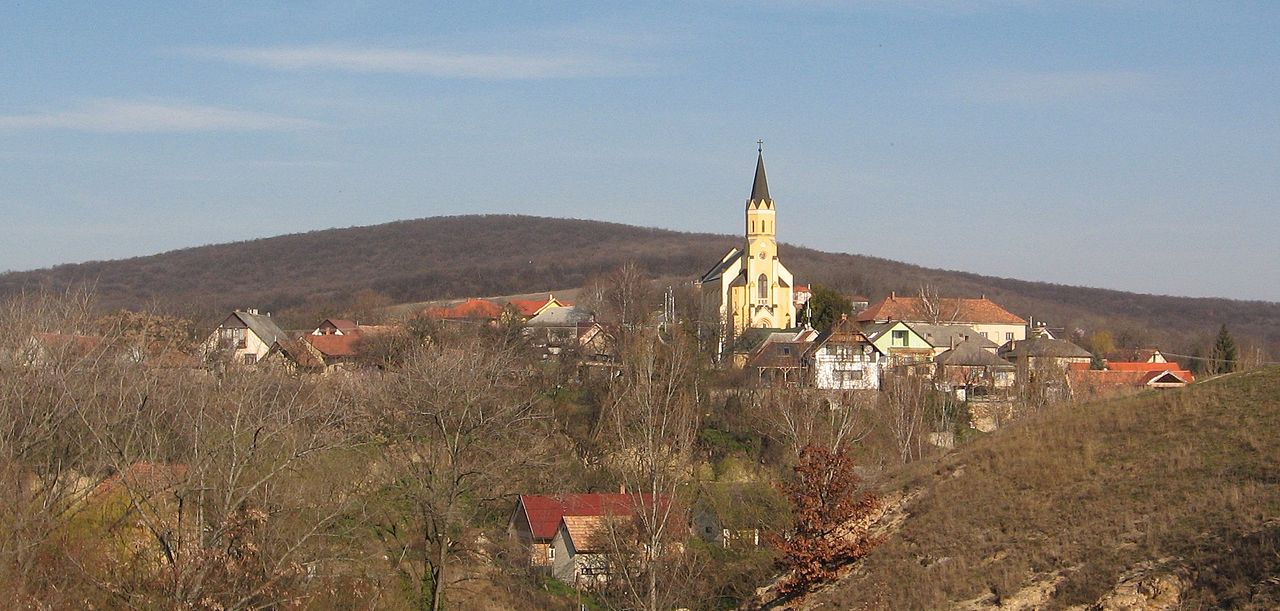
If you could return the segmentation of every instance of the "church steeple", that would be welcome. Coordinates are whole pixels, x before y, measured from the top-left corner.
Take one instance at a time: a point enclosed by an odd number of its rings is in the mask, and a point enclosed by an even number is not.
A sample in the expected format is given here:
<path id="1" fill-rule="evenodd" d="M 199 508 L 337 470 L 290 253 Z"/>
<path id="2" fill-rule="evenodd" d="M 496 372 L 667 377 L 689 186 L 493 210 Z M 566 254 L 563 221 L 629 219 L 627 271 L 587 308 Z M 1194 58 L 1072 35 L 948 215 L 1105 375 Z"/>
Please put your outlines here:
<path id="1" fill-rule="evenodd" d="M 758 139 L 758 156 L 756 169 L 751 194 L 747 204 L 748 209 L 759 206 L 768 201 L 768 207 L 772 208 L 772 202 L 769 193 L 762 152 L 763 141 Z"/>
<path id="2" fill-rule="evenodd" d="M 758 157 L 751 195 L 746 204 L 746 233 L 748 240 L 759 238 L 773 239 L 776 234 L 774 203 L 769 194 L 762 153 L 762 141 L 758 141 Z"/>
<path id="3" fill-rule="evenodd" d="M 758 153 L 758 157 L 754 180 L 750 200 L 757 201 L 770 200 L 762 152 L 762 148 Z"/>

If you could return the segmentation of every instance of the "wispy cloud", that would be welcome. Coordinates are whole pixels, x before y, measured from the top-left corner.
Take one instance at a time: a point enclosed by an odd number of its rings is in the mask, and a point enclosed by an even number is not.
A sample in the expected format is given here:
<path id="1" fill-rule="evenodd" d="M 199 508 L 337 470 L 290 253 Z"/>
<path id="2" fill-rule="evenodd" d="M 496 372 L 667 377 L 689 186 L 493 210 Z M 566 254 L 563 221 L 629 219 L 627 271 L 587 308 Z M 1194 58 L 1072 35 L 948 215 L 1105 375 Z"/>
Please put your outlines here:
<path id="1" fill-rule="evenodd" d="M 641 64 L 626 60 L 600 58 L 578 53 L 549 54 L 545 55 L 500 53 L 466 53 L 437 50 L 342 46 L 281 46 L 248 48 L 199 48 L 182 50 L 184 54 L 200 58 L 285 71 L 335 71 L 360 73 L 415 74 L 450 78 L 496 80 L 525 80 L 607 76 L 632 73 L 645 67 Z"/>
<path id="2" fill-rule="evenodd" d="M 954 83 L 953 90 L 956 96 L 966 101 L 987 104 L 1037 104 L 1096 99 L 1128 95 L 1149 90 L 1158 84 L 1158 79 L 1151 74 L 1134 71 L 1088 71 L 1014 72 L 994 72 L 970 76 Z"/>
<path id="3" fill-rule="evenodd" d="M 137 133 L 292 130 L 316 127 L 321 124 L 311 120 L 273 114 L 200 105 L 107 99 L 94 101 L 72 110 L 45 111 L 23 114 L 0 115 L 0 129 L 53 129 L 113 133 Z"/>

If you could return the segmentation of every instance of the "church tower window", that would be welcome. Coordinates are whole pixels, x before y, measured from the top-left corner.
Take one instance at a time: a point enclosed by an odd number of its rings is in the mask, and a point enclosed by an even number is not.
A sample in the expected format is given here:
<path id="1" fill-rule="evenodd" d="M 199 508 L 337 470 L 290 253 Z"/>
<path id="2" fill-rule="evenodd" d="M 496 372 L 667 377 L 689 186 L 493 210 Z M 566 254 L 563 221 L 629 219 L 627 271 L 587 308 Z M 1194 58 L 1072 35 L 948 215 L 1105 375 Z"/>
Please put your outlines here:
<path id="1" fill-rule="evenodd" d="M 768 279 L 765 274 L 761 274 L 758 279 L 757 283 L 758 287 L 758 298 L 762 300 L 767 300 L 769 296 L 768 285 Z"/>

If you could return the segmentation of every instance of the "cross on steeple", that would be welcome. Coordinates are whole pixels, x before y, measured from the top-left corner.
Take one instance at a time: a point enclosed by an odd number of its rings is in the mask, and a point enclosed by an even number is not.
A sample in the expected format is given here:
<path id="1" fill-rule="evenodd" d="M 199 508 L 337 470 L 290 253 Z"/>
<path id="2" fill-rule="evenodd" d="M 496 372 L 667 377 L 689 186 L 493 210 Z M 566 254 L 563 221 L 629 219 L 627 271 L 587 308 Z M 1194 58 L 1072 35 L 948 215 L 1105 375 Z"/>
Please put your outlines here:
<path id="1" fill-rule="evenodd" d="M 758 152 L 762 152 L 763 141 L 764 140 L 760 139 L 757 141 L 758 147 Z"/>

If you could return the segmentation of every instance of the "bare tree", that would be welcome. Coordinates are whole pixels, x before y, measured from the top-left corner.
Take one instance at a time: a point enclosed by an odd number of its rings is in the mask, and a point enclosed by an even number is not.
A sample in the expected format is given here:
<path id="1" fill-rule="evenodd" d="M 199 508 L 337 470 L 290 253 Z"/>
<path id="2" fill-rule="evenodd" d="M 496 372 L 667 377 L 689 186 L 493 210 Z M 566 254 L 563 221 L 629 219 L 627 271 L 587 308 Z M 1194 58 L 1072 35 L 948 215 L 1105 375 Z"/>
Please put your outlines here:
<path id="1" fill-rule="evenodd" d="M 958 310 L 954 310 L 949 317 L 946 315 L 944 301 L 935 287 L 929 284 L 923 284 L 919 289 L 918 295 L 922 311 L 931 325 L 952 323 L 958 314 Z"/>
<path id="2" fill-rule="evenodd" d="M 11 303 L 1 341 L 5 355 L 28 354 L 5 362 L 8 375 L 0 376 L 0 413 L 6 426 L 0 433 L 1 472 L 14 480 L 16 495 L 0 508 L 8 537 L 0 541 L 0 573 L 21 597 L 57 606 L 208 607 L 231 609 L 265 606 L 306 597 L 302 568 L 318 558 L 316 543 L 328 530 L 339 494 L 322 486 L 311 469 L 318 454 L 337 447 L 345 437 L 337 394 L 316 392 L 313 384 L 301 380 L 239 373 L 218 381 L 199 372 L 156 368 L 135 358 L 136 339 L 122 323 L 92 335 L 76 333 L 90 317 L 89 300 L 59 298 Z"/>
<path id="3" fill-rule="evenodd" d="M 889 428 L 892 433 L 899 452 L 900 459 L 904 464 L 920 456 L 922 446 L 926 438 L 925 419 L 930 392 L 929 380 L 905 373 L 885 377 L 884 399 Z"/>
<path id="4" fill-rule="evenodd" d="M 359 479 L 329 478 L 330 469 L 317 466 L 325 455 L 349 447 L 350 435 L 345 424 L 351 405 L 336 388 L 319 389 L 310 381 L 260 372 L 233 371 L 220 380 L 171 379 L 147 373 L 101 409 L 79 414 L 113 476 L 98 488 L 123 502 L 130 527 L 116 533 L 117 540 L 132 544 L 136 552 L 116 559 L 99 585 L 121 601 L 140 606 L 175 604 L 199 608 L 239 609 L 264 607 L 306 598 L 305 573 L 328 556 L 319 549 L 335 520 L 347 510 Z"/>
<path id="5" fill-rule="evenodd" d="M 9 594 L 7 601 L 16 606 L 43 604 L 71 605 L 79 589 L 64 565 L 59 532 L 88 494 L 97 459 L 75 417 L 80 401 L 67 391 L 75 386 L 75 371 L 91 366 L 101 355 L 100 347 L 88 345 L 91 338 L 76 334 L 92 327 L 91 297 L 85 292 L 72 291 L 62 295 L 39 293 L 10 300 L 0 310 L 0 480 L 8 492 L 0 497 L 0 589 Z"/>
<path id="6" fill-rule="evenodd" d="M 476 551 L 475 531 L 480 516 L 516 487 L 514 482 L 535 480 L 538 467 L 544 462 L 549 424 L 527 383 L 528 369 L 513 350 L 472 340 L 451 346 L 430 345 L 415 352 L 400 366 L 386 371 L 383 386 L 370 401 L 370 426 L 376 433 L 385 488 L 369 509 L 389 550 L 394 569 L 412 579 L 422 606 L 435 610 L 443 608 L 449 587 L 467 578 L 455 571 L 458 560 Z"/>
<path id="7" fill-rule="evenodd" d="M 605 317 L 621 324 L 626 329 L 636 328 L 649 322 L 656 299 L 656 292 L 651 280 L 634 262 L 628 261 L 607 276 L 603 293 Z"/>
<path id="8" fill-rule="evenodd" d="M 652 610 L 673 606 L 679 584 L 665 580 L 675 552 L 669 544 L 683 526 L 683 505 L 677 501 L 677 492 L 690 479 L 693 445 L 699 425 L 699 384 L 695 350 L 688 337 L 665 337 L 653 329 L 631 335 L 624 349 L 621 369 L 612 386 L 608 408 L 602 419 L 600 433 L 612 439 L 615 453 L 614 463 L 626 489 L 637 493 L 635 535 L 641 547 L 631 555 L 636 561 L 618 571 L 628 597 L 634 605 Z M 614 538 L 618 546 L 622 545 L 621 538 Z"/>
<path id="9" fill-rule="evenodd" d="M 837 452 L 861 441 L 869 434 L 872 428 L 869 417 L 876 398 L 870 391 L 851 391 L 835 392 L 789 389 L 784 390 L 768 389 L 754 394 L 749 400 L 759 417 L 756 422 L 759 433 L 783 443 L 795 461 L 799 461 L 802 451 L 810 446 Z"/>

